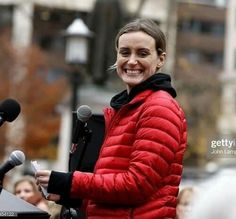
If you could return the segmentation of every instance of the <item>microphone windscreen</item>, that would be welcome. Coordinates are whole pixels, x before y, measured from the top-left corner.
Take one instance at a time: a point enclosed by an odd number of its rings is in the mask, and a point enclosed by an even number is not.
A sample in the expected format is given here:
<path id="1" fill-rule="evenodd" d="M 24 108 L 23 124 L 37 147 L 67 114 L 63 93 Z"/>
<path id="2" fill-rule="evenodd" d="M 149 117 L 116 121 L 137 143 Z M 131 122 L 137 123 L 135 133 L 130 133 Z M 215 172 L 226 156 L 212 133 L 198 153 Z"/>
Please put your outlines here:
<path id="1" fill-rule="evenodd" d="M 19 104 L 16 100 L 12 99 L 7 99 L 3 101 L 0 104 L 0 109 L 1 117 L 6 121 L 11 122 L 16 119 L 19 114 L 21 110 L 21 108 Z"/>
<path id="2" fill-rule="evenodd" d="M 18 150 L 16 150 L 12 152 L 9 157 L 9 161 L 13 166 L 17 166 L 22 164 L 25 160 L 25 155 L 22 151 Z"/>
<path id="3" fill-rule="evenodd" d="M 92 115 L 92 111 L 90 107 L 86 105 L 81 105 L 77 110 L 77 117 L 80 121 L 85 122 L 89 120 L 89 119 Z"/>

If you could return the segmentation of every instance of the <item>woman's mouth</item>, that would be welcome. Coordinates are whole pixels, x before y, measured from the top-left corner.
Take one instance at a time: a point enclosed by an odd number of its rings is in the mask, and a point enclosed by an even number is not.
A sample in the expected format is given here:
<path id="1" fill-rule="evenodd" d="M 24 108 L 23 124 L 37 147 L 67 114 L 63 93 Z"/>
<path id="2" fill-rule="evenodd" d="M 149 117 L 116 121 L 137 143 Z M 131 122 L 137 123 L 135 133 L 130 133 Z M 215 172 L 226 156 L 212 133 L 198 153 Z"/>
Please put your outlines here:
<path id="1" fill-rule="evenodd" d="M 141 73 L 141 70 L 136 70 L 138 69 L 132 70 L 130 69 L 126 69 L 126 71 L 127 75 L 134 76 L 132 75 L 137 75 Z"/>

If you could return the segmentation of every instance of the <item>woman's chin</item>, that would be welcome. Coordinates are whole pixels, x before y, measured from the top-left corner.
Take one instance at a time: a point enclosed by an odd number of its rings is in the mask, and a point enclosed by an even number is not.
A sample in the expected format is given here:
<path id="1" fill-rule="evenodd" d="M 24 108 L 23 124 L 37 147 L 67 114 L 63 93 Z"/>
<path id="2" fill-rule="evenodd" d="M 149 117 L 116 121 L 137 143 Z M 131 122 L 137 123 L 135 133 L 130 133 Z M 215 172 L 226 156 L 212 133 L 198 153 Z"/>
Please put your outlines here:
<path id="1" fill-rule="evenodd" d="M 131 88 L 132 88 L 136 86 L 142 82 L 140 81 L 130 81 L 126 83 L 130 89 Z"/>

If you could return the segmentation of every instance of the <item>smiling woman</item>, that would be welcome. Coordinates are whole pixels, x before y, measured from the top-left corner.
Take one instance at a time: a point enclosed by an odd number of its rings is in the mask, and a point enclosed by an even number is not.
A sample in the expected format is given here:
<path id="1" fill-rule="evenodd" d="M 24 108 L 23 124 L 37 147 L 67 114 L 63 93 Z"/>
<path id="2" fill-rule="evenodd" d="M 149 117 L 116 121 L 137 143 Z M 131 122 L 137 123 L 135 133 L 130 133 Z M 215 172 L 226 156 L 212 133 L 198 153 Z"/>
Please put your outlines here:
<path id="1" fill-rule="evenodd" d="M 127 86 L 127 90 L 128 92 L 136 85 L 141 83 L 154 74 L 163 66 L 165 61 L 166 53 L 164 52 L 166 48 L 165 37 L 161 30 L 157 27 L 155 31 L 149 22 L 144 22 L 136 25 L 132 24 L 128 25 L 121 29 L 116 38 L 117 59 L 116 63 L 117 67 L 117 72 L 123 81 Z M 152 25 L 155 25 L 154 21 Z"/>
<path id="2" fill-rule="evenodd" d="M 186 127 L 186 120 L 183 112 L 176 100 L 176 91 L 171 85 L 171 79 L 169 75 L 157 72 L 164 64 L 166 56 L 165 49 L 166 45 L 164 34 L 154 22 L 148 19 L 137 19 L 124 26 L 118 34 L 116 40 L 117 58 L 115 66 L 117 73 L 127 88 L 112 98 L 110 103 L 111 107 L 104 110 L 104 114 L 106 126 L 104 141 L 93 173 L 77 171 L 70 173 L 63 173 L 55 171 L 41 170 L 36 173 L 37 182 L 46 187 L 50 194 L 49 199 L 60 202 L 69 207 L 73 206 L 79 207 L 82 198 L 87 219 L 106 219 L 115 219 L 119 218 L 134 219 L 144 218 L 149 219 L 157 218 L 162 219 L 175 218 L 176 214 L 177 195 L 183 167 L 182 162 L 187 140 Z"/>

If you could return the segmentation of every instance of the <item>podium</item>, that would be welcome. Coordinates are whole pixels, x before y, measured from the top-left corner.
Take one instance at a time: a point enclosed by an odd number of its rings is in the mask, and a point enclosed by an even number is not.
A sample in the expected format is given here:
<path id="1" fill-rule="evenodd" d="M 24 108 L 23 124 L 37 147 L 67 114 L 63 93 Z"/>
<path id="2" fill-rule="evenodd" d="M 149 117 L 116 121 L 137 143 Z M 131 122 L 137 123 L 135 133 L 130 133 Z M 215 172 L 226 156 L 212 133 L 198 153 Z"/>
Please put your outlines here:
<path id="1" fill-rule="evenodd" d="M 0 219 L 13 219 L 17 218 L 22 219 L 47 219 L 51 216 L 46 212 L 45 212 L 25 201 L 19 198 L 0 187 Z"/>

